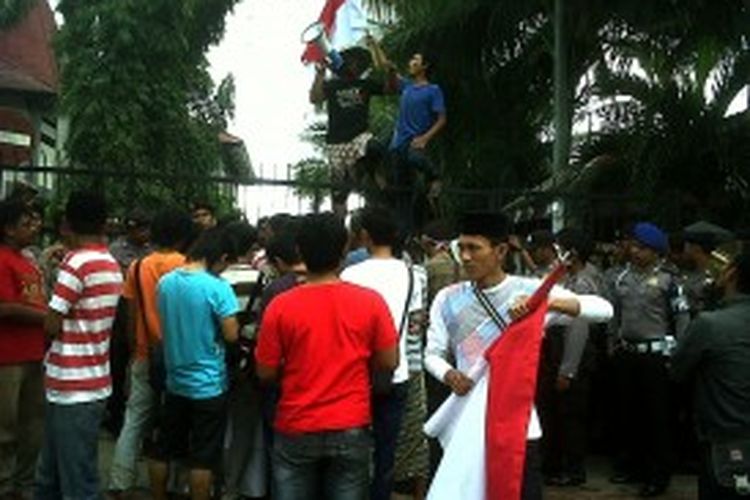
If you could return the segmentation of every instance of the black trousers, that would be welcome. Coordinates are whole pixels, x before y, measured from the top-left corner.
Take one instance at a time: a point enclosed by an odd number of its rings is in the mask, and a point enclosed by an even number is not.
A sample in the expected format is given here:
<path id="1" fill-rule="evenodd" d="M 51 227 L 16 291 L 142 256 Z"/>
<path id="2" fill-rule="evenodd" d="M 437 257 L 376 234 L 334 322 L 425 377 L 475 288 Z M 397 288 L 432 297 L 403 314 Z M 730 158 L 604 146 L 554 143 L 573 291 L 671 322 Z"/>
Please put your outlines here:
<path id="1" fill-rule="evenodd" d="M 586 479 L 585 458 L 587 447 L 587 431 L 590 385 L 589 352 L 585 353 L 578 372 L 566 391 L 560 392 L 556 386 L 565 343 L 564 332 L 549 330 L 543 341 L 537 395 L 537 406 L 543 431 L 542 446 L 542 470 L 548 476 L 564 474 L 577 479 Z"/>
<path id="2" fill-rule="evenodd" d="M 524 465 L 524 473 L 521 492 L 521 500 L 542 500 L 543 494 L 543 483 L 541 465 L 541 459 L 540 444 L 539 440 L 528 440 L 526 448 L 526 457 Z"/>
<path id="3" fill-rule="evenodd" d="M 430 376 L 425 377 L 427 400 L 427 404 L 428 416 L 431 416 L 450 395 L 451 391 L 445 384 Z M 436 438 L 428 438 L 429 448 L 429 480 L 433 479 L 443 455 L 442 447 Z"/>
<path id="4" fill-rule="evenodd" d="M 115 436 L 119 435 L 124 422 L 124 416 L 127 399 L 127 374 L 131 355 L 128 334 L 126 330 L 128 311 L 125 300 L 120 300 L 117 307 L 115 321 L 113 325 L 110 346 L 110 371 L 112 379 L 112 393 L 106 404 L 107 415 L 105 426 Z"/>
<path id="5" fill-rule="evenodd" d="M 672 463 L 670 419 L 671 411 L 670 382 L 666 364 L 666 358 L 657 353 L 635 353 L 626 351 L 617 353 L 616 357 L 618 376 L 618 391 L 621 395 L 620 402 L 618 427 L 619 431 L 619 464 L 621 471 L 634 476 L 644 482 L 660 485 L 668 482 L 671 474 Z"/>

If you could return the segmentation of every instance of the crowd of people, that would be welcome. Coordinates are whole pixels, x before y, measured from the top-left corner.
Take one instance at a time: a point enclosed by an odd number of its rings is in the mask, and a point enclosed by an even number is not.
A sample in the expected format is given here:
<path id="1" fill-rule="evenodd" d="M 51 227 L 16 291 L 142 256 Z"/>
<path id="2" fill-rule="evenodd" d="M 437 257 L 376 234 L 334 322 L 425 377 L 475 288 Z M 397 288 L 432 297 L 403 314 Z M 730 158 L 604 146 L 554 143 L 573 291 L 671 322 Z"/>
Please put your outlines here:
<path id="1" fill-rule="evenodd" d="M 126 498 L 140 485 L 138 461 L 147 457 L 151 495 L 158 499 L 189 492 L 191 498 L 388 499 L 395 490 L 421 499 L 486 498 L 484 418 L 489 414 L 485 353 L 512 323 L 529 314 L 528 297 L 561 265 L 568 273 L 549 293 L 543 339 L 531 374 L 506 373 L 512 383 L 531 387 L 519 432 L 526 436 L 523 465 L 516 478 L 520 499 L 541 499 L 544 484 L 567 488 L 585 483 L 587 448 L 598 428 L 613 459 L 612 483 L 636 483 L 642 498 L 664 494 L 680 458 L 698 460 L 701 499 L 735 498 L 750 429 L 747 326 L 750 261 L 746 250 L 717 266 L 715 233 L 691 229 L 672 242 L 658 226 L 644 221 L 628 228 L 604 261 L 587 234 L 573 228 L 554 234 L 544 229 L 519 238 L 501 213 L 468 213 L 454 225 L 442 219 L 428 223 L 418 237 L 402 242 L 394 213 L 380 205 L 369 206 L 351 215 L 348 228 L 337 214 L 279 215 L 258 222 L 258 229 L 241 220 L 218 222 L 212 206 L 197 202 L 191 209 L 165 208 L 151 215 L 137 209 L 124 218 L 124 235 L 110 236 L 106 204 L 98 194 L 79 192 L 70 194 L 55 242 L 40 250 L 43 209 L 28 200 L 13 197 L 2 202 L 0 257 L 0 493 L 3 498 L 98 498 L 103 490 L 114 498 Z M 110 470 L 100 479 L 98 444 L 102 425 L 117 437 Z M 447 398 L 467 402 L 441 431 L 427 420 Z M 697 434 L 693 439 L 689 416 L 695 414 Z M 674 455 L 675 443 L 694 443 Z M 695 390 L 695 400 L 680 382 Z"/>

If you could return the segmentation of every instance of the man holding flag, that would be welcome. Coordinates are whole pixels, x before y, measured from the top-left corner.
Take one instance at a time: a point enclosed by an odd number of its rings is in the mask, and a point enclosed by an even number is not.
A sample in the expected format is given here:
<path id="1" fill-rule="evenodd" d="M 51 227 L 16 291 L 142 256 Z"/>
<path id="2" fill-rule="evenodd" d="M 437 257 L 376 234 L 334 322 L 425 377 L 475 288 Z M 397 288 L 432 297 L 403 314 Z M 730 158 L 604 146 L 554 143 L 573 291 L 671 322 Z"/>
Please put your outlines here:
<path id="1" fill-rule="evenodd" d="M 459 244 L 461 262 L 469 280 L 447 287 L 438 293 L 431 308 L 425 362 L 427 371 L 451 388 L 453 394 L 425 425 L 425 432 L 439 439 L 444 449 L 444 456 L 428 494 L 428 499 L 437 500 L 461 498 L 467 500 L 499 499 L 503 500 L 540 499 L 542 494 L 538 444 L 542 432 L 533 404 L 541 339 L 545 325 L 571 322 L 574 316 L 589 321 L 606 321 L 612 317 L 612 306 L 597 296 L 579 295 L 560 287 L 551 287 L 561 274 L 562 267 L 545 280 L 507 275 L 502 268 L 508 249 L 509 222 L 502 214 L 478 213 L 464 216 L 461 222 Z M 455 367 L 448 362 L 455 359 Z"/>

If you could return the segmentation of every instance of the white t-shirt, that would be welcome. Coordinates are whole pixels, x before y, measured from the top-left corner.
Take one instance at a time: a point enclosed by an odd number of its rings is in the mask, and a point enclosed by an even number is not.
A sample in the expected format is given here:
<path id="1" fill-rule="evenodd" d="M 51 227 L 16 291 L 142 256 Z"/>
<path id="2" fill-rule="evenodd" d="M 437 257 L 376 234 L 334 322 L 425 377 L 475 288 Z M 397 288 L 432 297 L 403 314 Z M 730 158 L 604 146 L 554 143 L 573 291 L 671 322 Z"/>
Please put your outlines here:
<path id="1" fill-rule="evenodd" d="M 341 272 L 341 279 L 348 282 L 369 288 L 379 293 L 387 304 L 392 316 L 396 330 L 401 326 L 408 287 L 408 273 L 410 268 L 404 261 L 394 258 L 371 258 L 359 263 L 348 267 Z M 400 337 L 399 348 L 399 362 L 392 379 L 393 383 L 399 383 L 407 381 L 409 377 L 409 369 L 407 355 L 407 347 L 406 322 L 404 322 L 404 330 L 398 333 Z M 422 287 L 426 286 L 425 281 L 417 273 L 413 273 L 413 284 L 410 302 L 409 311 L 414 311 L 424 307 L 422 303 Z"/>

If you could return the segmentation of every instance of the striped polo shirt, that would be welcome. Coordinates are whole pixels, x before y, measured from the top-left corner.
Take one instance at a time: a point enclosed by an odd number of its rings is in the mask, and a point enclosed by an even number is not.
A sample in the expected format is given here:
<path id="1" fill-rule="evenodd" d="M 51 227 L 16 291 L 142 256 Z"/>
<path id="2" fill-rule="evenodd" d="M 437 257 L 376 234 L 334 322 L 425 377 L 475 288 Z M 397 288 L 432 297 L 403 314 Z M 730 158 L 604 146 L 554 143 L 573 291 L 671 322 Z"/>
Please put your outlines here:
<path id="1" fill-rule="evenodd" d="M 111 331 L 123 281 L 119 265 L 104 245 L 88 245 L 68 253 L 61 265 L 49 307 L 63 316 L 62 331 L 52 344 L 47 354 L 45 365 L 46 370 L 45 385 L 48 402 L 60 404 L 70 404 L 90 402 L 104 399 L 111 394 L 111 381 L 109 363 L 109 351 Z"/>

